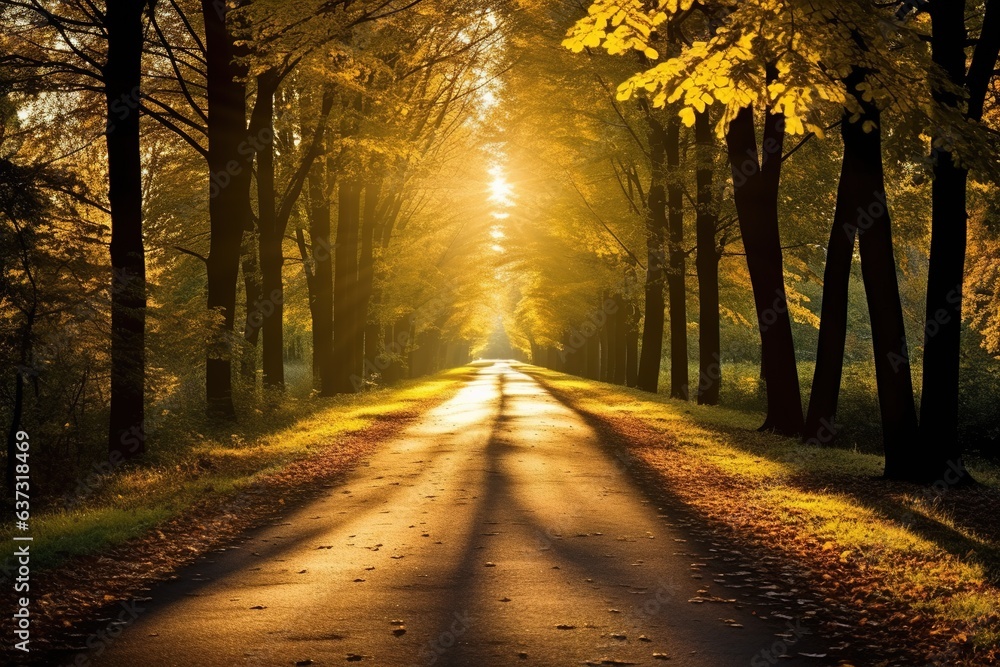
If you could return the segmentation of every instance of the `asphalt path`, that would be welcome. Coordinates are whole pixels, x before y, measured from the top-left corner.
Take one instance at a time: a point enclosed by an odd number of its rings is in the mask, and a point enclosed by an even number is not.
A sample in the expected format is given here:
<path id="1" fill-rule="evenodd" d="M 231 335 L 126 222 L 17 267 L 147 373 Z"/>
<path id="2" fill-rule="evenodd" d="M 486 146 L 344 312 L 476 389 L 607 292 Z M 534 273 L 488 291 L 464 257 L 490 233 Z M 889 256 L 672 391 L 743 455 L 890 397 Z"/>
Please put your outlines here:
<path id="1" fill-rule="evenodd" d="M 468 666 L 622 664 L 697 666 L 833 665 L 837 661 L 801 655 L 816 650 L 818 638 L 809 634 L 810 617 L 798 617 L 744 600 L 743 585 L 723 586 L 741 566 L 739 552 L 696 541 L 647 495 L 580 416 L 557 400 L 514 363 L 485 364 L 453 398 L 426 413 L 397 438 L 384 444 L 342 483 L 221 553 L 210 554 L 152 591 L 135 619 L 89 663 L 100 667 L 375 664 Z"/>

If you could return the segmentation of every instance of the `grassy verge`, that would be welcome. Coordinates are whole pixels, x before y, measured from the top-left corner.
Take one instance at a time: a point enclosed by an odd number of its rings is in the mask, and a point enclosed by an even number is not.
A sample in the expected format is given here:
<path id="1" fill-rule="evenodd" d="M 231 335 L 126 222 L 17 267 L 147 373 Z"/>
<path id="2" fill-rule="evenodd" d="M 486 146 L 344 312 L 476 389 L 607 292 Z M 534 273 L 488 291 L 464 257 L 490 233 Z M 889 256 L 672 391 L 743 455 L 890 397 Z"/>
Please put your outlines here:
<path id="1" fill-rule="evenodd" d="M 755 432 L 763 416 L 757 412 L 702 406 L 527 366 L 529 372 L 592 421 L 609 429 L 642 465 L 653 471 L 658 485 L 710 521 L 801 568 L 811 589 L 845 611 L 844 619 L 867 628 L 855 636 L 881 641 L 896 650 L 913 649 L 931 664 L 995 665 L 1000 637 L 1000 593 L 996 587 L 1000 570 L 1000 532 L 995 510 L 1000 500 L 1000 474 L 989 465 L 970 466 L 984 487 L 970 490 L 934 489 L 882 481 L 882 458 L 862 452 L 802 445 L 796 440 Z M 889 660 L 865 664 L 914 664 Z"/>
<path id="2" fill-rule="evenodd" d="M 280 414 L 254 414 L 228 428 L 205 424 L 178 437 L 177 429 L 150 440 L 148 458 L 139 464 L 127 464 L 104 475 L 93 471 L 81 478 L 70 496 L 31 517 L 32 565 L 37 568 L 53 567 L 71 558 L 101 552 L 147 533 L 209 498 L 219 503 L 264 479 L 279 475 L 292 464 L 341 448 L 348 436 L 364 431 L 377 423 L 411 416 L 427 405 L 444 399 L 454 393 L 471 371 L 467 366 L 377 391 L 283 404 Z M 11 528 L 7 527 L 0 536 L 10 546 Z M 338 458 L 346 464 L 350 456 Z"/>

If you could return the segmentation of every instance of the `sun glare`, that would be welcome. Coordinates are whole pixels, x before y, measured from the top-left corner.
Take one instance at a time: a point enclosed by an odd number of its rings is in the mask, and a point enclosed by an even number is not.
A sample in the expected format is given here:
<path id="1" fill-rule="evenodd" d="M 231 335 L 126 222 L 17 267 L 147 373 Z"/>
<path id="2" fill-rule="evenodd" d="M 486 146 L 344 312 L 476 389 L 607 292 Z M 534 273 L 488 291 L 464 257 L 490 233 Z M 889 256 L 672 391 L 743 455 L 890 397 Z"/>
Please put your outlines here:
<path id="1" fill-rule="evenodd" d="M 513 206 L 513 201 L 511 197 L 513 191 L 512 187 L 503 174 L 494 170 L 490 170 L 494 172 L 494 177 L 489 186 L 490 195 L 489 200 L 494 203 L 503 207 L 508 207 Z"/>

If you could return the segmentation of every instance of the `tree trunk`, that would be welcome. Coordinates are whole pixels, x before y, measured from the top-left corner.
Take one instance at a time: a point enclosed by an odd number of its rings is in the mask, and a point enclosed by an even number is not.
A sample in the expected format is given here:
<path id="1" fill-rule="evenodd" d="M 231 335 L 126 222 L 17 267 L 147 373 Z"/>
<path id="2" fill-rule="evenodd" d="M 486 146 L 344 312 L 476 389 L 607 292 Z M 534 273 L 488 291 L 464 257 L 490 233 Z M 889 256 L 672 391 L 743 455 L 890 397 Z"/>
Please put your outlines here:
<path id="1" fill-rule="evenodd" d="M 669 263 L 666 278 L 669 301 L 671 376 L 671 397 L 687 400 L 688 396 L 688 368 L 685 270 L 686 258 L 683 246 L 683 199 L 684 189 L 680 168 L 680 122 L 676 115 L 671 115 L 666 131 L 667 195 L 667 216 Z"/>
<path id="2" fill-rule="evenodd" d="M 111 300 L 111 342 L 109 455 L 125 459 L 140 455 L 145 451 L 145 425 L 144 412 L 146 285 L 144 247 L 142 231 L 142 199 L 139 113 L 138 109 L 143 41 L 142 17 L 146 1 L 108 0 L 106 17 L 108 53 L 104 74 L 107 109 L 106 132 L 111 223 L 110 255 L 112 271 Z"/>
<path id="3" fill-rule="evenodd" d="M 268 141 L 257 150 L 257 184 L 260 266 L 263 298 L 257 308 L 262 320 L 262 364 L 264 385 L 272 389 L 284 389 L 283 292 L 282 270 L 283 266 L 283 235 L 280 231 L 277 219 L 277 205 L 274 156 L 274 141 Z M 257 77 L 257 97 L 253 113 L 256 126 L 264 128 L 269 136 L 273 136 L 274 97 L 277 85 L 277 77 L 272 69 Z"/>
<path id="4" fill-rule="evenodd" d="M 647 197 L 646 225 L 647 261 L 644 301 L 644 322 L 637 380 L 637 388 L 653 393 L 657 393 L 662 353 L 664 322 L 664 246 L 667 223 L 664 167 L 667 137 L 662 124 L 647 114 L 647 121 L 650 127 L 649 140 L 652 175 Z"/>
<path id="5" fill-rule="evenodd" d="M 259 311 L 259 305 L 263 299 L 259 265 L 259 252 L 256 231 L 244 232 L 241 253 L 241 270 L 244 284 L 245 306 L 244 340 L 247 346 L 241 360 L 241 372 L 244 382 L 252 387 L 256 388 L 257 354 L 262 315 Z"/>
<path id="6" fill-rule="evenodd" d="M 966 190 L 968 173 L 945 146 L 933 148 L 934 170 L 930 255 L 926 307 L 922 392 L 920 412 L 921 446 L 926 460 L 923 481 L 944 480 L 953 486 L 973 481 L 965 468 L 958 438 L 958 406 L 962 305 L 967 234 Z M 987 3 L 980 37 L 966 79 L 966 47 L 965 0 L 950 2 L 933 2 L 930 8 L 932 23 L 931 47 L 933 61 L 944 70 L 950 83 L 969 91 L 968 119 L 980 121 L 987 87 L 995 69 L 1000 48 L 1000 3 L 993 0 Z M 945 107 L 957 108 L 961 103 L 961 98 L 945 86 L 936 86 L 933 91 L 935 102 Z"/>
<path id="7" fill-rule="evenodd" d="M 311 258 L 313 277 L 311 305 L 314 369 L 322 396 L 334 395 L 333 334 L 333 258 L 331 236 L 331 205 L 329 194 L 332 189 L 333 174 L 329 158 L 324 168 L 315 168 L 311 173 L 309 179 L 310 204 L 309 215 L 309 229 L 311 244 Z"/>
<path id="8" fill-rule="evenodd" d="M 605 321 L 600 328 L 598 334 L 598 339 L 600 347 L 598 376 L 600 381 L 605 382 L 610 382 L 611 378 L 610 374 L 611 358 L 609 343 L 611 338 L 609 334 L 608 323 L 609 318 L 605 318 Z"/>
<path id="9" fill-rule="evenodd" d="M 718 268 L 721 256 L 716 243 L 716 232 L 718 217 L 713 195 L 713 166 L 715 143 L 708 110 L 696 115 L 695 126 L 698 165 L 696 173 L 697 195 L 696 244 L 697 249 L 696 266 L 699 288 L 699 382 L 697 390 L 697 404 L 718 405 L 721 380 L 721 354 L 719 280 Z"/>
<path id="10" fill-rule="evenodd" d="M 626 362 L 625 363 L 625 382 L 627 387 L 636 387 L 637 383 L 638 367 L 639 334 L 638 330 L 639 316 L 639 312 L 635 305 L 629 300 L 626 305 L 625 332 Z"/>
<path id="11" fill-rule="evenodd" d="M 213 0 L 201 0 L 206 39 L 210 196 L 209 206 L 210 226 L 210 248 L 207 260 L 207 307 L 219 317 L 211 326 L 207 348 L 206 371 L 206 411 L 212 417 L 236 418 L 232 394 L 232 355 L 231 338 L 234 322 L 241 239 L 249 213 L 249 158 L 253 154 L 247 143 L 245 85 L 243 81 L 245 67 L 237 63 L 234 39 L 227 26 L 228 7 Z"/>
<path id="12" fill-rule="evenodd" d="M 911 476 L 907 471 L 917 460 L 911 453 L 917 434 L 917 418 L 908 355 L 904 322 L 892 243 L 891 224 L 886 199 L 881 140 L 880 113 L 875 105 L 859 99 L 864 111 L 861 120 L 855 123 L 845 122 L 842 129 L 845 145 L 844 168 L 853 172 L 857 188 L 851 212 L 856 216 L 862 269 L 872 330 L 877 385 L 886 461 L 886 475 L 890 477 Z M 862 126 L 865 121 L 873 121 L 876 127 L 866 134 Z"/>
<path id="13" fill-rule="evenodd" d="M 357 343 L 358 256 L 361 188 L 357 180 L 341 180 L 339 188 L 337 238 L 335 253 L 333 334 L 333 361 L 335 376 L 334 388 L 336 393 L 354 393 L 359 379 L 355 374 Z"/>
<path id="14" fill-rule="evenodd" d="M 357 331 L 359 332 L 356 351 L 357 365 L 355 373 L 364 378 L 366 372 L 365 361 L 370 364 L 374 363 L 375 357 L 369 354 L 374 348 L 373 341 L 369 342 L 369 311 L 372 301 L 374 278 L 374 241 L 377 213 L 381 188 L 378 182 L 367 182 L 364 189 L 364 204 L 360 240 L 360 256 L 358 272 Z M 377 325 L 373 325 L 373 330 L 377 333 Z"/>
<path id="15" fill-rule="evenodd" d="M 849 285 L 857 225 L 857 209 L 871 196 L 872 190 L 865 191 L 861 174 L 855 170 L 859 166 L 854 158 L 853 145 L 849 148 L 852 124 L 845 113 L 841 127 L 844 144 L 844 153 L 833 223 L 826 252 L 818 343 L 815 366 L 803 438 L 813 444 L 828 444 L 836 434 L 835 419 L 841 381 L 848 320 Z M 847 77 L 848 86 L 852 89 L 861 80 L 854 77 Z"/>
<path id="16" fill-rule="evenodd" d="M 627 324 L 625 304 L 620 294 L 614 294 L 613 299 L 616 307 L 615 312 L 609 315 L 609 320 L 614 320 L 614 334 L 615 338 L 612 350 L 614 357 L 613 367 L 614 373 L 612 381 L 616 384 L 625 385 L 627 376 Z"/>
<path id="17" fill-rule="evenodd" d="M 800 435 L 803 427 L 801 399 L 790 320 L 783 279 L 783 264 L 777 213 L 777 200 L 783 139 L 783 117 L 779 114 L 766 113 L 762 159 L 759 163 L 752 108 L 746 107 L 740 111 L 730 125 L 727 135 L 727 145 L 732 171 L 735 202 L 752 285 L 762 344 L 762 367 L 766 377 L 767 397 L 767 416 L 761 428 L 786 435 Z"/>

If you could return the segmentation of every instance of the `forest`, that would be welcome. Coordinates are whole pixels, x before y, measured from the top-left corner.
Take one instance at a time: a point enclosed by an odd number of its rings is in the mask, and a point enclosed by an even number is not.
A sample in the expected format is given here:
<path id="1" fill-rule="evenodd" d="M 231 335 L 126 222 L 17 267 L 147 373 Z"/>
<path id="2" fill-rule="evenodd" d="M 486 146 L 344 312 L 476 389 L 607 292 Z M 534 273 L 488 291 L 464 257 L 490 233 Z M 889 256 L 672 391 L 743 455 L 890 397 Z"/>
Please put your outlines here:
<path id="1" fill-rule="evenodd" d="M 300 460 L 322 443 L 395 421 L 458 379 L 457 370 L 494 358 L 537 370 L 543 387 L 566 376 L 630 389 L 627 400 L 654 400 L 680 412 L 746 420 L 738 438 L 795 444 L 797 451 L 856 453 L 879 463 L 866 489 L 994 489 L 1000 442 L 1000 0 L 591 0 L 61 0 L 0 0 L 0 417 L 5 433 L 5 493 L 15 518 L 30 469 L 31 514 L 59 539 L 40 549 L 50 567 L 147 534 L 209 492 L 237 493 L 250 478 Z"/>

